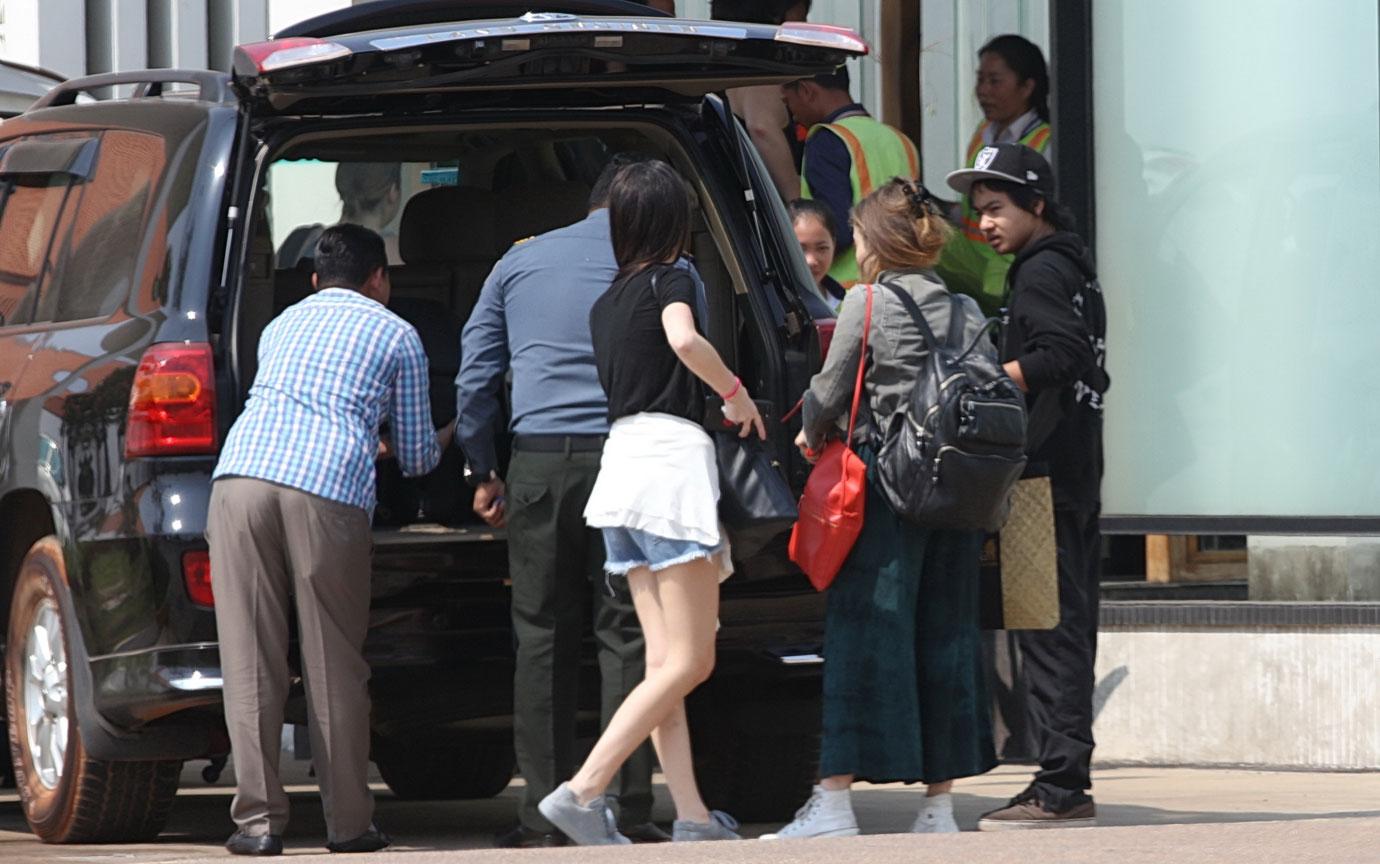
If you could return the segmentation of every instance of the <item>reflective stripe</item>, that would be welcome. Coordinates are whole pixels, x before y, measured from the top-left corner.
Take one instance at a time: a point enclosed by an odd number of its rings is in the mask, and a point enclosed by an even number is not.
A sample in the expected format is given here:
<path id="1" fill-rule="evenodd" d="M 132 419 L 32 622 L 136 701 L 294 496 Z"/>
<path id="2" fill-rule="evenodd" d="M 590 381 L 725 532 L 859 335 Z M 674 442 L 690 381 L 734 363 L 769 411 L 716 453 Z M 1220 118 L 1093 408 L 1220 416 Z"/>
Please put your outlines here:
<path id="1" fill-rule="evenodd" d="M 965 163 L 965 167 L 970 168 L 974 165 L 977 155 L 980 150 L 985 144 L 985 135 L 986 131 L 990 125 L 990 122 L 985 122 L 978 127 L 969 144 L 967 151 Z"/>
<path id="2" fill-rule="evenodd" d="M 920 163 L 918 151 L 912 141 L 906 136 L 898 132 L 905 149 L 910 171 L 910 178 L 919 179 L 920 175 Z"/>
<path id="3" fill-rule="evenodd" d="M 860 190 L 863 197 L 871 193 L 872 189 L 871 177 L 864 149 L 861 142 L 853 132 L 840 124 L 824 124 L 826 128 L 834 132 L 845 144 L 849 151 L 856 172 Z"/>
<path id="4" fill-rule="evenodd" d="M 1051 134 L 1051 127 L 1046 123 L 1041 123 L 1036 129 L 1020 140 L 1020 143 L 1030 147 L 1038 152 L 1043 152 Z"/>
<path id="5" fill-rule="evenodd" d="M 1052 130 L 1050 124 L 1044 121 L 1038 121 L 1030 131 L 1020 138 L 1018 142 L 1042 153 L 1051 136 Z M 979 125 L 971 140 L 967 150 L 965 166 L 971 168 L 975 163 L 977 154 L 985 146 L 985 135 L 992 123 L 988 121 Z"/>

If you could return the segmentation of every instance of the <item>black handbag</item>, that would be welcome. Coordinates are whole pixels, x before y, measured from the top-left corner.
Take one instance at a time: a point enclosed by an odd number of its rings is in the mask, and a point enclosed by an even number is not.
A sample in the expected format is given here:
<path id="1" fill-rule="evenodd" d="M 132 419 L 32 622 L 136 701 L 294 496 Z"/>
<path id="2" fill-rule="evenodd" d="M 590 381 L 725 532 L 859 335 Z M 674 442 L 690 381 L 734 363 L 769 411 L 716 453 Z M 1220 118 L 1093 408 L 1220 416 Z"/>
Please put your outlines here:
<path id="1" fill-rule="evenodd" d="M 734 559 L 746 560 L 759 552 L 774 539 L 790 531 L 798 516 L 797 501 L 768 446 L 755 437 L 741 438 L 735 433 L 715 432 L 714 436 L 720 475 L 719 515 L 728 533 Z"/>

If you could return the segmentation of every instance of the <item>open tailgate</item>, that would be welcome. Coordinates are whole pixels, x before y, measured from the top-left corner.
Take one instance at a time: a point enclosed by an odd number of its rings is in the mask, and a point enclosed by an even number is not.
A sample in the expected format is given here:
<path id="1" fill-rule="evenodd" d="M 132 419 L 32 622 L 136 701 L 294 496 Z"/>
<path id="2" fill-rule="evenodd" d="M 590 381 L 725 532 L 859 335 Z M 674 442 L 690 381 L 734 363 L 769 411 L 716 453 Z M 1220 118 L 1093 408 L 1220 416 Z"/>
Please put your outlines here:
<path id="1" fill-rule="evenodd" d="M 848 29 L 812 24 L 763 25 L 645 17 L 592 17 L 558 13 L 531 13 L 520 18 L 386 29 L 321 37 L 296 36 L 239 46 L 235 51 L 233 81 L 240 96 L 260 111 L 275 113 L 351 113 L 437 106 L 470 93 L 476 106 L 510 100 L 509 91 L 524 90 L 523 104 L 609 104 L 700 99 L 706 93 L 744 85 L 781 83 L 834 69 L 849 59 L 867 54 L 867 44 Z"/>

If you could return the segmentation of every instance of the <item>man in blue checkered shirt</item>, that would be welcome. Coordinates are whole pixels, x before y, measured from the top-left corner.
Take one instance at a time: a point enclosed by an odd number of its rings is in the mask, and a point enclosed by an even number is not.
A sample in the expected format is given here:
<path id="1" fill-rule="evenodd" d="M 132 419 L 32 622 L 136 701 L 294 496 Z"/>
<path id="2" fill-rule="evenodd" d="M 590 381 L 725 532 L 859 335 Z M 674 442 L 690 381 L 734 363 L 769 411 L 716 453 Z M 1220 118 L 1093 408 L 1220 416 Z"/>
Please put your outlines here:
<path id="1" fill-rule="evenodd" d="M 230 812 L 238 828 L 226 846 L 236 854 L 278 854 L 289 807 L 276 767 L 287 688 L 289 594 L 295 595 L 314 764 L 320 781 L 331 851 L 376 851 L 390 842 L 373 823 L 373 801 L 367 785 L 369 745 L 369 668 L 362 655 L 370 602 L 371 516 L 375 501 L 375 458 L 392 452 L 405 476 L 432 471 L 451 436 L 450 426 L 438 437 L 432 425 L 428 393 L 428 363 L 416 330 L 385 307 L 390 293 L 385 245 L 374 231 L 346 223 L 326 229 L 317 244 L 313 295 L 287 309 L 265 329 L 259 347 L 259 368 L 244 411 L 230 430 L 215 472 L 207 529 L 224 686 L 224 708 L 235 761 L 237 789 Z M 391 423 L 391 444 L 380 442 L 379 425 Z"/>

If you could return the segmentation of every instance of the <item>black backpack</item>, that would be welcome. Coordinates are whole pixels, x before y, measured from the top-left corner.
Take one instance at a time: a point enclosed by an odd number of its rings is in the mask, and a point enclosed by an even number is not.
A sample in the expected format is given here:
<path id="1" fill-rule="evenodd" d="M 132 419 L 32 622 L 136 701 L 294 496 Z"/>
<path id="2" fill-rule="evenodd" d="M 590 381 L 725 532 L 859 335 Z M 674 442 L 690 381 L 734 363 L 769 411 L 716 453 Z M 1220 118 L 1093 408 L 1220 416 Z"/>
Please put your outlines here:
<path id="1" fill-rule="evenodd" d="M 1007 516 L 1011 489 L 1024 471 L 1027 416 L 1024 395 L 1003 370 L 993 351 L 978 347 L 996 321 L 990 319 L 970 343 L 963 345 L 964 324 L 968 316 L 961 299 L 950 294 L 950 323 L 947 341 L 939 343 L 920 308 L 905 290 L 883 283 L 900 299 L 920 329 L 930 349 L 906 404 L 880 432 L 876 469 L 881 490 L 893 509 L 906 519 L 929 528 L 998 531 Z"/>

